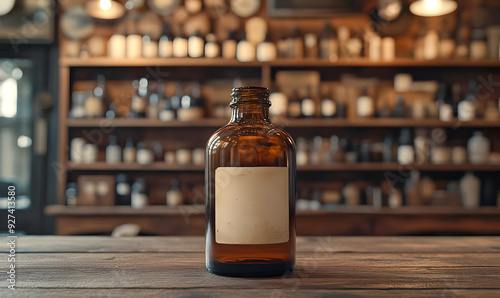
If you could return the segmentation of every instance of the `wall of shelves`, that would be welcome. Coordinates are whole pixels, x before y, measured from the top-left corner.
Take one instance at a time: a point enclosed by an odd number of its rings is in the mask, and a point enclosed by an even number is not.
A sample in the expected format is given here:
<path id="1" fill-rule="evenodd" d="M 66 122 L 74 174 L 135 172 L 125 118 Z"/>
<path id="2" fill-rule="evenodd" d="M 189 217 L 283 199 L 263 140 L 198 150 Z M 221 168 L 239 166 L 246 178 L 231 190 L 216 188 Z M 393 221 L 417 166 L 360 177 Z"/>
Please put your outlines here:
<path id="1" fill-rule="evenodd" d="M 58 205 L 46 207 L 46 214 L 57 216 L 57 234 L 95 234 L 110 233 L 118 224 L 133 223 L 140 225 L 144 234 L 161 234 L 204 235 L 204 210 L 198 200 L 188 200 L 186 206 L 174 207 L 163 206 L 167 181 L 174 178 L 181 180 L 181 188 L 192 196 L 193 187 L 203 183 L 204 167 L 199 165 L 182 165 L 157 162 L 147 165 L 121 163 L 111 164 L 104 163 L 102 156 L 110 131 L 119 135 L 122 144 L 126 135 L 140 136 L 147 142 L 156 140 L 175 146 L 183 142 L 194 148 L 202 148 L 211 133 L 228 122 L 228 119 L 208 118 L 192 121 L 117 118 L 112 120 L 104 119 L 75 119 L 67 117 L 71 106 L 71 92 L 80 88 L 90 88 L 97 74 L 103 74 L 112 81 L 126 84 L 152 72 L 167 73 L 170 80 L 195 80 L 203 82 L 216 78 L 230 78 L 239 76 L 275 90 L 277 72 L 285 70 L 315 70 L 325 82 L 338 81 L 341 74 L 350 73 L 363 77 L 377 77 L 383 80 L 392 80 L 394 74 L 404 72 L 413 74 L 417 80 L 467 80 L 471 77 L 499 73 L 500 61 L 457 59 L 415 60 L 399 53 L 394 61 L 372 61 L 367 58 L 340 59 L 334 62 L 318 59 L 280 59 L 270 62 L 241 62 L 234 59 L 212 58 L 158 58 L 112 59 L 105 57 L 78 58 L 61 56 L 59 60 L 60 80 L 58 186 Z M 299 211 L 297 226 L 299 235 L 397 235 L 439 233 L 500 234 L 500 207 L 484 207 L 469 209 L 453 206 L 404 206 L 396 209 L 385 207 L 378 209 L 366 206 L 340 206 L 332 210 Z M 274 122 L 283 127 L 295 137 L 320 135 L 324 137 L 339 134 L 360 138 L 364 135 L 378 137 L 388 131 L 394 132 L 403 127 L 432 129 L 438 128 L 469 133 L 477 129 L 486 130 L 491 138 L 500 128 L 500 120 L 489 121 L 484 119 L 462 122 L 455 119 L 447 122 L 436 119 L 387 118 L 357 119 L 351 111 L 356 107 L 356 101 L 351 99 L 346 102 L 348 112 L 344 119 L 278 119 Z M 316 184 L 338 187 L 339 183 L 360 180 L 363 184 L 382 181 L 384 172 L 398 173 L 420 171 L 431 177 L 455 179 L 468 171 L 476 172 L 482 177 L 499 177 L 500 164 L 427 164 L 400 165 L 396 162 L 337 162 L 325 164 L 306 164 L 298 167 L 299 186 L 311 188 Z M 154 192 L 153 206 L 137 209 L 126 206 L 65 206 L 65 190 L 68 182 L 75 181 L 80 175 L 113 174 L 125 173 L 135 178 L 144 176 L 151 180 L 150 184 L 160 185 Z M 69 160 L 69 144 L 72 137 L 82 136 L 83 131 L 96 131 L 100 133 L 104 141 L 99 143 L 100 161 L 88 164 L 76 163 Z M 265 18 L 273 35 L 283 34 L 295 26 L 296 20 L 268 19 L 262 8 L 259 15 Z M 366 16 L 335 18 L 333 22 L 350 26 L 367 21 Z M 323 25 L 325 20 L 301 19 L 296 23 L 317 32 Z M 68 39 L 60 33 L 61 50 L 67 45 Z M 104 36 L 112 32 L 112 26 L 99 29 Z M 498 139 L 491 142 L 498 148 Z"/>

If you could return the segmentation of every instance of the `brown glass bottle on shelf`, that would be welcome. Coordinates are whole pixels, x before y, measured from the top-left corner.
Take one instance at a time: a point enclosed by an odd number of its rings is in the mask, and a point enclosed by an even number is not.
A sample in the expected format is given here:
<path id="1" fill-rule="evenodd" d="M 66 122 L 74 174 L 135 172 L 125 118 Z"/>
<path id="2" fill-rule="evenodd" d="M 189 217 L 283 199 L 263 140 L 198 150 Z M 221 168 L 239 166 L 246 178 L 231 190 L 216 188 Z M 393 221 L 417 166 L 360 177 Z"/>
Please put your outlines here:
<path id="1" fill-rule="evenodd" d="M 295 262 L 295 182 L 296 178 L 295 147 L 293 140 L 285 131 L 270 123 L 269 116 L 269 89 L 260 87 L 240 87 L 232 90 L 232 116 L 230 122 L 213 134 L 207 144 L 206 157 L 206 266 L 209 271 L 216 274 L 234 276 L 277 276 L 293 270 Z"/>

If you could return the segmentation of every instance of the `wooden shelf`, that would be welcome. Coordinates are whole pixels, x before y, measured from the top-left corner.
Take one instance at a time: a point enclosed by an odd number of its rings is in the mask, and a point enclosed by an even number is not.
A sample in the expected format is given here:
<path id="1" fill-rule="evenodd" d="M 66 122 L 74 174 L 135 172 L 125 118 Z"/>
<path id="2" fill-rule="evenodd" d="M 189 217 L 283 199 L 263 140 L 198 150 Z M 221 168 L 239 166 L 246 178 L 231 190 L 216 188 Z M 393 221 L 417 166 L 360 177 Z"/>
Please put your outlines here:
<path id="1" fill-rule="evenodd" d="M 172 172 L 179 171 L 194 171 L 200 172 L 204 171 L 204 166 L 192 165 L 173 165 L 167 164 L 163 162 L 154 162 L 151 164 L 146 165 L 142 165 L 135 163 L 119 163 L 109 164 L 105 162 L 99 162 L 87 164 L 80 164 L 69 162 L 67 164 L 67 170 L 92 171 L 167 171 L 165 172 L 172 171 Z"/>
<path id="2" fill-rule="evenodd" d="M 493 127 L 500 128 L 500 121 L 477 120 L 462 122 L 457 120 L 446 122 L 436 119 L 419 119 L 397 118 L 377 118 L 373 119 L 358 119 L 354 120 L 342 119 L 286 119 L 279 121 L 272 121 L 282 127 L 358 127 L 454 127 L 458 128 L 463 127 Z M 111 120 L 103 118 L 104 119 L 67 119 L 66 123 L 68 127 L 74 127 L 78 128 L 87 127 L 173 127 L 177 128 L 188 127 L 209 127 L 218 128 L 228 123 L 228 119 L 220 119 L 208 118 L 195 121 L 181 121 L 177 120 L 171 121 L 166 121 L 146 119 L 139 119 L 119 118 Z"/>
<path id="3" fill-rule="evenodd" d="M 143 67 L 148 66 L 181 67 L 260 67 L 264 66 L 275 67 L 375 67 L 500 67 L 500 61 L 492 60 L 459 60 L 455 59 L 445 60 L 417 60 L 410 58 L 398 58 L 392 61 L 372 61 L 367 58 L 347 59 L 343 59 L 333 62 L 327 60 L 315 59 L 280 59 L 270 62 L 260 62 L 256 61 L 248 62 L 241 62 L 234 59 L 212 58 L 150 58 L 128 59 L 115 59 L 104 57 L 98 57 L 83 59 L 79 58 L 61 57 L 58 64 L 63 67 Z"/>
<path id="4" fill-rule="evenodd" d="M 500 171 L 500 164 L 425 164 L 403 165 L 396 163 L 392 163 L 376 162 L 370 163 L 341 163 L 321 165 L 310 165 L 298 167 L 298 170 L 303 171 L 397 171 L 401 170 L 405 171 L 409 170 L 430 171 Z"/>
<path id="5" fill-rule="evenodd" d="M 61 216 L 61 215 L 84 216 L 100 216 L 104 215 L 149 216 L 178 215 L 182 213 L 197 214 L 205 215 L 205 205 L 191 205 L 171 206 L 151 205 L 139 209 L 135 209 L 130 206 L 77 206 L 73 207 L 61 205 L 50 205 L 45 208 L 46 215 Z"/>
<path id="6" fill-rule="evenodd" d="M 190 205 L 172 206 L 152 205 L 139 209 L 135 209 L 129 206 L 78 206 L 72 207 L 61 205 L 50 205 L 45 208 L 46 215 L 60 216 L 62 215 L 87 216 L 119 215 L 154 216 L 188 214 L 205 215 L 205 205 Z M 348 214 L 365 214 L 388 215 L 392 214 L 397 215 L 426 214 L 438 215 L 441 214 L 447 215 L 490 214 L 495 214 L 500 215 L 500 208 L 496 207 L 483 207 L 475 208 L 453 207 L 421 206 L 405 206 L 398 208 L 392 208 L 386 207 L 378 208 L 374 208 L 370 206 L 339 206 L 334 210 L 302 211 L 297 211 L 297 215 L 319 215 L 335 213 Z"/>
<path id="7" fill-rule="evenodd" d="M 86 127 L 126 127 L 130 128 L 135 127 L 173 127 L 177 128 L 182 127 L 220 127 L 228 123 L 228 120 L 222 119 L 216 119 L 208 118 L 195 121 L 178 121 L 180 120 L 166 121 L 147 119 L 119 118 L 110 120 L 110 119 L 103 118 L 101 119 L 67 119 L 66 123 L 68 127 L 75 127 L 79 128 Z"/>
<path id="8" fill-rule="evenodd" d="M 372 163 L 339 163 L 320 165 L 310 165 L 298 166 L 298 171 L 310 172 L 319 171 L 329 171 L 333 172 L 340 171 L 397 171 L 401 170 L 405 171 L 409 170 L 432 171 L 500 171 L 500 164 L 432 164 L 410 165 L 401 165 L 397 163 L 392 163 L 374 162 Z M 141 165 L 134 163 L 121 163 L 109 164 L 105 162 L 99 162 L 88 164 L 76 164 L 68 161 L 67 166 L 67 170 L 78 171 L 162 171 L 169 172 L 182 171 L 203 172 L 205 167 L 194 165 L 170 165 L 163 162 L 155 162 L 149 165 Z"/>

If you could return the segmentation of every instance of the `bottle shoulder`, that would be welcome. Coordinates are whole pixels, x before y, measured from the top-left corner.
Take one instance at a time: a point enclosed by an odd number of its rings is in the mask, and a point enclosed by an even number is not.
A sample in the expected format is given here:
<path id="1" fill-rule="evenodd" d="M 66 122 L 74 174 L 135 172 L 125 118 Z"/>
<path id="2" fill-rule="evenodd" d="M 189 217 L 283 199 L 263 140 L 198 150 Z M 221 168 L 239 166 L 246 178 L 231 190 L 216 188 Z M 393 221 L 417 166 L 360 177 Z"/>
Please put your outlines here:
<path id="1" fill-rule="evenodd" d="M 217 130 L 210 138 L 207 143 L 207 148 L 215 148 L 220 146 L 223 144 L 243 142 L 254 142 L 260 145 L 279 145 L 291 148 L 291 149 L 295 150 L 295 144 L 292 137 L 283 129 L 271 123 L 261 123 L 230 123 Z"/>

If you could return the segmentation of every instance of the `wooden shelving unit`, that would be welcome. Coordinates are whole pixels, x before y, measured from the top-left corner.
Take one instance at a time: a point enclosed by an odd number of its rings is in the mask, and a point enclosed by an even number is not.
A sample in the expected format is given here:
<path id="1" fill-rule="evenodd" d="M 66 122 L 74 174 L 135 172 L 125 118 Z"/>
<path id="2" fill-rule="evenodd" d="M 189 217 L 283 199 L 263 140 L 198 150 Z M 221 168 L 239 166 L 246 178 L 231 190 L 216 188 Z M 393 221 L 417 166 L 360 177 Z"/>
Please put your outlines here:
<path id="1" fill-rule="evenodd" d="M 227 73 L 250 74 L 252 79 L 260 80 L 262 86 L 272 87 L 277 72 L 283 70 L 313 70 L 327 76 L 331 74 L 337 81 L 339 72 L 358 72 L 366 76 L 378 76 L 379 72 L 389 77 L 398 72 L 419 73 L 422 80 L 427 80 L 426 72 L 436 73 L 441 70 L 446 75 L 463 73 L 464 77 L 484 73 L 496 73 L 500 67 L 500 61 L 451 59 L 447 60 L 418 60 L 407 58 L 397 58 L 392 61 L 372 61 L 367 58 L 332 61 L 317 59 L 280 59 L 270 62 L 242 62 L 220 58 L 169 58 L 111 59 L 106 57 L 72 58 L 61 56 L 59 60 L 59 100 L 58 187 L 58 204 L 46 208 L 45 213 L 56 217 L 56 233 L 61 234 L 109 234 L 116 226 L 126 223 L 140 224 L 142 233 L 164 235 L 204 235 L 204 207 L 199 205 L 188 205 L 177 207 L 158 205 L 137 209 L 125 206 L 93 207 L 65 207 L 65 190 L 68 180 L 83 174 L 114 174 L 121 172 L 138 176 L 145 174 L 156 177 L 189 175 L 202 177 L 204 168 L 200 166 L 170 165 L 159 161 L 147 166 L 133 164 L 107 164 L 103 162 L 88 164 L 75 164 L 68 161 L 70 137 L 77 135 L 85 130 L 97 131 L 105 137 L 108 127 L 126 135 L 129 131 L 140 135 L 146 135 L 151 139 L 158 136 L 169 138 L 176 131 L 176 137 L 186 131 L 194 132 L 215 130 L 227 123 L 227 119 L 204 119 L 197 121 L 167 121 L 140 119 L 68 119 L 72 89 L 76 80 L 92 80 L 96 74 L 103 72 L 118 74 L 116 79 L 123 80 L 123 74 L 140 75 L 154 68 L 167 72 L 200 73 L 207 76 L 212 73 Z M 500 208 L 481 207 L 477 209 L 425 207 L 405 207 L 396 209 L 361 207 L 350 208 L 343 206 L 331 211 L 298 211 L 298 235 L 403 235 L 429 233 L 447 233 L 500 234 Z M 354 119 L 349 111 L 349 101 L 347 117 L 343 119 L 284 119 L 274 122 L 290 131 L 313 132 L 319 131 L 327 135 L 331 129 L 337 132 L 346 129 L 368 130 L 376 132 L 382 129 L 395 130 L 402 127 L 415 128 L 446 128 L 451 129 L 474 128 L 495 129 L 500 127 L 500 121 L 475 120 L 468 122 L 453 121 L 445 122 L 435 119 L 382 118 L 368 119 Z M 500 172 L 500 164 L 434 164 L 400 165 L 396 163 L 336 163 L 320 165 L 310 165 L 298 167 L 299 175 L 316 177 L 333 173 L 339 177 L 348 172 L 354 176 L 371 175 L 388 171 L 395 173 L 402 171 L 415 170 L 446 175 L 453 171 L 474 171 L 489 175 Z M 290 33 L 295 26 L 305 24 L 306 19 L 275 20 L 266 17 L 263 7 L 258 14 L 266 19 L 280 37 Z M 334 18 L 336 23 L 350 26 L 366 24 L 370 21 L 366 15 L 346 18 Z M 109 28 L 100 28 L 102 36 L 109 36 L 114 32 L 111 25 Z M 62 54 L 68 39 L 59 32 Z M 308 19 L 321 29 L 325 20 Z M 196 134 L 182 137 L 193 139 L 197 138 Z M 198 146 L 207 140 L 200 138 Z M 65 10 L 65 4 L 61 4 L 61 11 Z"/>
<path id="2" fill-rule="evenodd" d="M 467 209 L 459 207 L 405 207 L 394 209 L 386 208 L 376 209 L 365 206 L 348 207 L 340 206 L 333 211 L 297 211 L 297 234 L 302 235 L 366 235 L 383 236 L 406 235 L 432 235 L 438 224 L 440 233 L 477 235 L 479 229 L 481 234 L 500 234 L 500 208 L 492 207 L 483 207 L 475 209 Z M 141 209 L 133 209 L 128 206 L 90 207 L 70 207 L 58 205 L 46 207 L 46 214 L 58 217 L 58 234 L 64 235 L 81 234 L 109 234 L 118 224 L 133 223 L 140 226 L 142 233 L 156 235 L 192 235 L 203 236 L 205 230 L 204 205 L 189 205 L 173 207 L 161 206 L 151 206 Z"/>
<path id="3" fill-rule="evenodd" d="M 393 171 L 404 170 L 435 171 L 500 171 L 500 164 L 420 164 L 404 165 L 396 163 L 384 163 L 374 162 L 372 163 L 340 163 L 316 165 L 310 165 L 298 166 L 297 170 L 305 172 L 324 171 L 330 172 L 345 171 Z M 122 163 L 108 164 L 104 162 L 100 162 L 88 164 L 78 164 L 67 162 L 67 171 L 152 171 L 175 172 L 183 171 L 204 172 L 204 166 L 188 165 L 172 165 L 161 162 L 157 162 L 147 165 L 132 164 Z"/>
<path id="4" fill-rule="evenodd" d="M 384 127 L 471 127 L 481 128 L 486 127 L 500 128 L 500 121 L 475 120 L 473 121 L 460 121 L 457 119 L 447 122 L 436 119 L 418 119 L 396 118 L 376 118 L 374 119 L 286 119 L 279 121 L 279 125 L 283 127 L 375 127 L 379 128 Z M 67 126 L 76 128 L 93 127 L 100 127 L 104 126 L 109 127 L 175 127 L 209 127 L 218 128 L 228 123 L 228 119 L 213 119 L 209 118 L 197 121 L 166 121 L 143 119 L 130 119 L 124 118 L 122 119 L 67 119 Z"/>
<path id="5" fill-rule="evenodd" d="M 256 61 L 248 62 L 241 62 L 237 60 L 218 58 L 150 58 L 128 59 L 112 59 L 104 57 L 95 57 L 86 59 L 62 57 L 59 61 L 59 65 L 63 67 L 140 67 L 151 66 L 174 67 L 275 67 L 374 67 L 477 67 L 500 67 L 500 61 L 484 60 L 453 59 L 447 60 L 417 60 L 409 58 L 397 58 L 391 61 L 373 61 L 366 58 L 346 59 L 342 59 L 333 62 L 328 60 L 314 59 L 280 59 L 270 62 L 260 62 Z"/>

